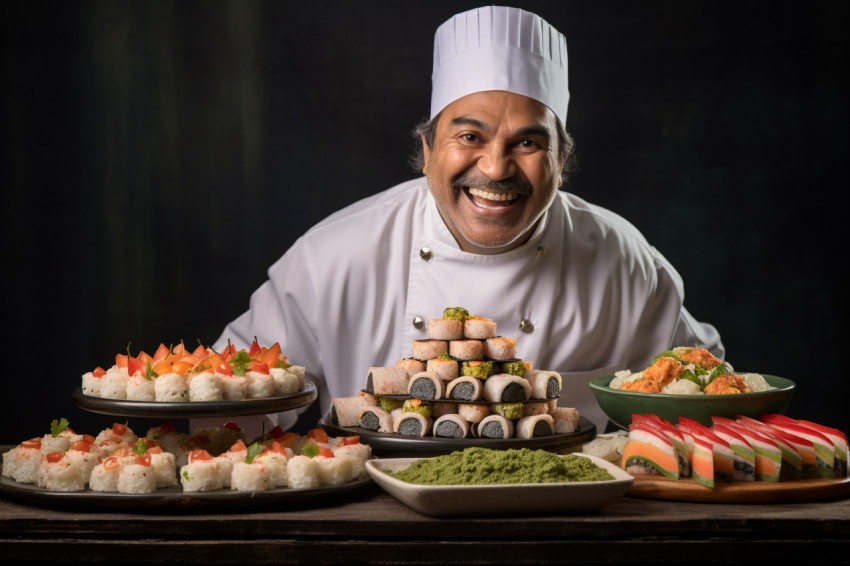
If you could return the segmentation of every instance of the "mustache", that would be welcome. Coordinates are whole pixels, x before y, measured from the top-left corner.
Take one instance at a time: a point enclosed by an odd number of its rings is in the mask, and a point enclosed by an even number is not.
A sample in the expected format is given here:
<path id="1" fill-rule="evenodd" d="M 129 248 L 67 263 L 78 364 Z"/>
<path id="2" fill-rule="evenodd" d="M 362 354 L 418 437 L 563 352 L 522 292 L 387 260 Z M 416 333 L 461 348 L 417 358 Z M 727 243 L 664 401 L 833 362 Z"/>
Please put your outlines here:
<path id="1" fill-rule="evenodd" d="M 459 175 L 452 180 L 452 188 L 459 191 L 466 187 L 472 187 L 483 188 L 495 191 L 518 193 L 529 197 L 535 191 L 532 185 L 526 178 L 516 175 L 507 179 L 497 180 L 493 180 L 485 176 L 475 175 Z"/>

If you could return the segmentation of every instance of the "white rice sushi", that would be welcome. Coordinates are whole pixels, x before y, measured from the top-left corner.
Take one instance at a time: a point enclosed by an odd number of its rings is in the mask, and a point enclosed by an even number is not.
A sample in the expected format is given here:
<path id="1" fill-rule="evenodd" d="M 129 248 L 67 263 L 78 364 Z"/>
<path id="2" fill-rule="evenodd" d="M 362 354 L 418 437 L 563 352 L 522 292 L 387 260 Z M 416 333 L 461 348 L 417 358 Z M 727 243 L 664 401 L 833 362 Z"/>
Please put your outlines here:
<path id="1" fill-rule="evenodd" d="M 499 403 L 512 403 L 523 402 L 529 400 L 532 388 L 531 384 L 524 378 L 511 374 L 503 374 L 494 375 L 485 380 L 483 387 L 483 397 L 490 402 Z"/>
<path id="2" fill-rule="evenodd" d="M 221 468 L 210 453 L 204 450 L 196 450 L 189 454 L 188 463 L 181 467 L 180 472 L 180 480 L 184 491 L 212 491 L 223 489 L 224 481 L 221 475 Z"/>
<path id="3" fill-rule="evenodd" d="M 287 461 L 287 471 L 289 487 L 294 488 L 312 488 L 321 486 L 319 464 L 307 456 L 297 455 Z"/>
<path id="4" fill-rule="evenodd" d="M 348 481 L 352 481 L 367 476 L 368 473 L 365 467 L 365 463 L 372 457 L 371 447 L 367 444 L 358 443 L 339 446 L 333 450 L 335 458 L 346 459 L 351 460 L 352 464 L 351 474 Z"/>
<path id="5" fill-rule="evenodd" d="M 247 380 L 247 398 L 252 399 L 263 399 L 273 397 L 275 390 L 275 383 L 274 379 L 270 373 L 264 373 L 256 371 L 248 371 L 244 374 Z"/>
<path id="6" fill-rule="evenodd" d="M 449 342 L 446 340 L 437 340 L 428 339 L 424 340 L 413 340 L 412 351 L 413 357 L 418 360 L 425 362 L 430 359 L 439 357 L 442 354 L 448 352 L 449 346 Z"/>
<path id="7" fill-rule="evenodd" d="M 125 370 L 116 368 L 108 370 L 101 380 L 100 396 L 107 399 L 126 400 L 127 396 L 127 384 L 129 380 L 129 376 Z"/>
<path id="8" fill-rule="evenodd" d="M 41 444 L 41 438 L 36 438 L 22 443 L 3 454 L 2 475 L 10 478 L 19 483 L 32 484 L 37 482 L 42 459 Z"/>
<path id="9" fill-rule="evenodd" d="M 101 461 L 92 471 L 89 480 L 89 488 L 94 491 L 103 492 L 118 492 L 118 483 L 121 466 L 121 463 L 118 457 L 110 456 Z"/>
<path id="10" fill-rule="evenodd" d="M 148 453 L 151 458 L 151 467 L 154 475 L 154 479 L 156 488 L 164 488 L 178 485 L 175 454 L 163 451 L 160 447 L 156 450 L 149 450 Z"/>
<path id="11" fill-rule="evenodd" d="M 270 372 L 273 378 L 275 386 L 274 396 L 285 396 L 297 394 L 301 388 L 299 378 L 294 374 L 282 368 L 271 368 Z"/>
<path id="12" fill-rule="evenodd" d="M 555 432 L 553 416 L 546 414 L 538 415 L 523 417 L 516 422 L 515 429 L 515 435 L 517 438 L 530 439 L 536 437 L 553 435 Z"/>
<path id="13" fill-rule="evenodd" d="M 149 458 L 138 457 L 135 462 L 121 465 L 118 475 L 117 486 L 118 493 L 133 494 L 138 494 L 153 493 L 156 489 L 156 478 Z"/>
<path id="14" fill-rule="evenodd" d="M 484 352 L 486 357 L 492 360 L 504 361 L 511 360 L 516 358 L 516 350 L 517 342 L 515 338 L 502 336 L 489 338 L 484 341 Z"/>
<path id="15" fill-rule="evenodd" d="M 190 402 L 189 385 L 187 379 L 177 373 L 166 373 L 156 378 L 154 384 L 157 402 Z"/>
<path id="16" fill-rule="evenodd" d="M 156 401 L 155 388 L 155 379 L 149 379 L 143 375 L 138 373 L 128 379 L 126 386 L 126 399 L 134 401 Z"/>
<path id="17" fill-rule="evenodd" d="M 263 467 L 266 478 L 266 482 L 270 489 L 281 487 L 287 487 L 288 483 L 288 459 L 286 455 L 272 450 L 266 450 L 254 459 L 254 462 L 259 462 Z"/>
<path id="18" fill-rule="evenodd" d="M 429 339 L 448 341 L 462 338 L 464 331 L 463 323 L 460 319 L 444 318 L 439 319 L 429 319 L 427 327 L 427 331 Z"/>
<path id="19" fill-rule="evenodd" d="M 222 387 L 223 400 L 230 401 L 240 401 L 246 399 L 248 395 L 248 382 L 247 378 L 243 376 L 231 375 L 216 373 L 215 375 L 219 377 Z"/>
<path id="20" fill-rule="evenodd" d="M 265 467 L 262 463 L 256 462 L 248 463 L 244 462 L 232 463 L 232 475 L 230 483 L 230 489 L 238 491 L 265 491 L 270 489 L 267 476 L 265 472 Z"/>
<path id="21" fill-rule="evenodd" d="M 85 395 L 96 397 L 101 397 L 101 388 L 102 378 L 104 374 L 91 372 L 87 372 L 82 375 L 81 391 Z"/>
<path id="22" fill-rule="evenodd" d="M 222 401 L 224 398 L 224 388 L 221 377 L 215 373 L 210 371 L 206 371 L 194 375 L 188 380 L 189 384 L 189 400 L 192 402 L 209 402 Z"/>

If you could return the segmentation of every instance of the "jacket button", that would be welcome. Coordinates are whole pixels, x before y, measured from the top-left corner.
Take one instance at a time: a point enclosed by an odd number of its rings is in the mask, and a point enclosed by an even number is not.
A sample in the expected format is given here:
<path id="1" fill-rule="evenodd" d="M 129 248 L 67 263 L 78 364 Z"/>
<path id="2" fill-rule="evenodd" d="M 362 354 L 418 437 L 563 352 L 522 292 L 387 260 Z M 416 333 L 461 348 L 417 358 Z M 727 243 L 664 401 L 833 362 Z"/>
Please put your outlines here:
<path id="1" fill-rule="evenodd" d="M 418 329 L 422 329 L 424 326 L 424 321 L 423 317 L 419 316 L 415 316 L 413 320 L 413 326 Z"/>
<path id="2" fill-rule="evenodd" d="M 419 252 L 421 259 L 422 259 L 427 262 L 431 260 L 433 257 L 433 252 L 428 248 L 426 247 L 422 247 Z"/>
<path id="3" fill-rule="evenodd" d="M 536 257 L 540 257 L 545 253 L 545 249 L 541 246 L 539 247 L 538 247 L 535 253 Z"/>
<path id="4" fill-rule="evenodd" d="M 533 323 L 528 319 L 522 319 L 519 326 L 520 331 L 525 333 L 529 333 L 533 332 L 534 328 Z"/>

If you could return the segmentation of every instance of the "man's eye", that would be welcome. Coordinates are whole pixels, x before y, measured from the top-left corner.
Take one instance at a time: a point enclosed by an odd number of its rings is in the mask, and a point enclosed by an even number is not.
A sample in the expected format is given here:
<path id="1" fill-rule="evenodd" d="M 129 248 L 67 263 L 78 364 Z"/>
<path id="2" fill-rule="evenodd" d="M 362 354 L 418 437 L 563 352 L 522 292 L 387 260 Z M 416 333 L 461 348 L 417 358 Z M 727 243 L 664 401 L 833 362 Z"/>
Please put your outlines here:
<path id="1" fill-rule="evenodd" d="M 478 137 L 475 134 L 467 133 L 461 136 L 464 141 L 470 142 L 474 142 L 478 141 Z"/>
<path id="2" fill-rule="evenodd" d="M 524 148 L 531 149 L 539 147 L 539 144 L 533 140 L 529 139 L 523 139 L 525 140 L 521 140 L 518 144 L 517 143 L 518 147 Z"/>

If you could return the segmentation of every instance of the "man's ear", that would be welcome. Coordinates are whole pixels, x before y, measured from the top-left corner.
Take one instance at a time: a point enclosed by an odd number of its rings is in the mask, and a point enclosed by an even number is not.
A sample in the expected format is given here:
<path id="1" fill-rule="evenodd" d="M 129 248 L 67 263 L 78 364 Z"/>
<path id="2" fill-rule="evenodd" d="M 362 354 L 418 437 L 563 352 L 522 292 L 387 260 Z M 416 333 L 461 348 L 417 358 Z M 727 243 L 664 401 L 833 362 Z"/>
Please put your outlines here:
<path id="1" fill-rule="evenodd" d="M 424 134 L 420 134 L 421 141 L 423 153 L 423 163 L 424 163 L 422 171 L 423 174 L 426 174 L 430 157 L 430 149 L 426 141 Z"/>

